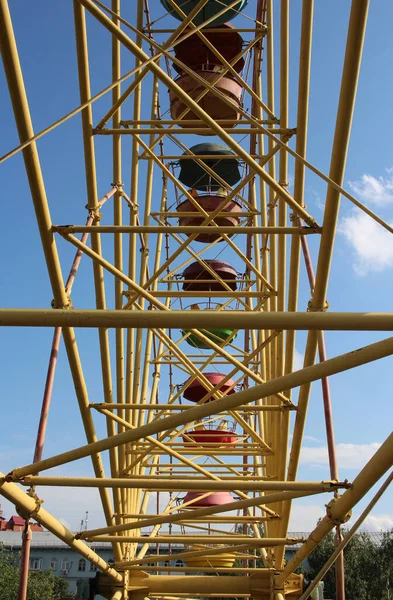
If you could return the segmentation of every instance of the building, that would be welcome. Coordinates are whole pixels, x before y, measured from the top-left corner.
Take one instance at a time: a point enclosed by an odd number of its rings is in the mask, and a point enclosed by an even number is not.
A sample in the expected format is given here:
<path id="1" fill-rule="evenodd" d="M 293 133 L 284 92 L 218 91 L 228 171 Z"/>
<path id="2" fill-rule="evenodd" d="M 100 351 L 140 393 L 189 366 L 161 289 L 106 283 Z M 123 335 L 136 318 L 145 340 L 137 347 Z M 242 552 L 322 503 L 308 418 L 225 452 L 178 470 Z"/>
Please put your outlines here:
<path id="1" fill-rule="evenodd" d="M 78 598 L 83 600 L 89 598 L 89 580 L 95 577 L 97 568 L 82 557 L 65 543 L 50 532 L 44 530 L 41 526 L 32 525 L 33 533 L 30 550 L 30 571 L 43 571 L 51 569 L 56 576 L 66 579 L 70 591 L 76 594 Z M 0 544 L 13 551 L 20 552 L 22 547 L 22 533 L 25 521 L 19 517 L 15 516 L 7 520 L 0 520 Z M 114 561 L 111 542 L 85 542 L 89 546 L 107 562 L 109 563 Z M 171 552 L 178 552 L 184 547 L 172 545 Z M 175 566 L 182 566 L 184 561 L 174 561 L 169 564 Z M 161 545 L 161 554 L 167 554 L 169 550 Z M 96 596 L 96 600 L 104 600 L 102 596 Z M 167 560 L 163 565 L 168 566 Z M 151 553 L 156 553 L 154 548 Z M 3 526 L 4 522 L 7 526 Z"/>
<path id="2" fill-rule="evenodd" d="M 51 569 L 56 576 L 63 577 L 67 580 L 69 590 L 82 599 L 89 599 L 89 580 L 95 577 L 97 569 L 94 565 L 90 563 L 53 534 L 44 530 L 39 524 L 32 524 L 33 534 L 31 542 L 30 561 L 30 570 L 35 571 L 42 571 Z M 0 515 L 0 544 L 16 552 L 20 552 L 22 545 L 22 532 L 25 520 L 15 515 L 7 521 Z M 109 542 L 85 542 L 108 563 L 114 561 L 112 547 Z M 286 557 L 289 561 L 300 545 L 300 543 L 293 546 L 288 546 L 286 550 Z M 183 566 L 183 560 L 174 558 L 171 562 L 165 561 L 160 566 Z M 288 533 L 289 537 L 307 538 L 309 533 L 304 532 Z M 175 553 L 185 549 L 182 545 L 172 544 L 170 552 Z M 313 596 L 318 599 L 323 597 L 322 585 Z M 378 543 L 381 539 L 381 533 L 373 533 L 373 539 Z M 160 553 L 168 554 L 168 548 L 160 544 Z M 96 596 L 96 600 L 104 600 L 102 596 Z M 157 549 L 153 546 L 151 552 L 155 554 Z"/>
<path id="3" fill-rule="evenodd" d="M 25 526 L 25 521 L 22 517 L 18 516 L 12 516 L 8 521 L 3 517 L 0 518 L 0 531 L 7 531 L 5 530 L 13 531 L 22 532 Z M 36 532 L 37 531 L 44 531 L 44 529 L 39 523 L 32 522 L 30 526 L 32 531 Z"/>
<path id="4" fill-rule="evenodd" d="M 42 571 L 51 569 L 56 576 L 63 577 L 67 580 L 70 591 L 76 594 L 81 598 L 88 598 L 89 579 L 95 577 L 96 567 L 88 562 L 66 544 L 50 532 L 42 530 L 34 532 L 31 542 L 30 559 L 30 571 Z M 0 534 L 0 543 L 16 552 L 20 552 L 22 544 L 22 538 L 20 530 L 2 530 Z M 94 542 L 89 544 L 106 562 L 113 561 L 112 547 L 110 543 L 102 543 Z M 96 598 L 101 600 L 101 596 Z"/>

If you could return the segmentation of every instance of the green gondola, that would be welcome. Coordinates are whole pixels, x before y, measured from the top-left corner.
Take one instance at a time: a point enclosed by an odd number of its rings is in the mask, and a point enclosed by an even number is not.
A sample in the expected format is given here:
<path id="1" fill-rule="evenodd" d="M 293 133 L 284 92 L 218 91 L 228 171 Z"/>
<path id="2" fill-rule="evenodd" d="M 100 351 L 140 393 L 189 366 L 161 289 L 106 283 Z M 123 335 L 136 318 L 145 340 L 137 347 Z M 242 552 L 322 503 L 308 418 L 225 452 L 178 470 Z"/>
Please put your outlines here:
<path id="1" fill-rule="evenodd" d="M 225 341 L 227 344 L 232 342 L 236 338 L 237 334 L 233 329 L 223 328 L 217 329 L 209 329 L 202 332 L 208 339 L 217 344 L 221 345 L 221 342 Z M 192 346 L 196 348 L 204 349 L 208 349 L 211 347 L 192 333 L 186 339 L 187 343 Z M 188 331 L 183 330 L 181 335 L 186 335 Z"/>
<path id="2" fill-rule="evenodd" d="M 217 13 L 221 12 L 225 5 L 229 6 L 233 0 L 208 0 L 207 4 L 199 12 L 193 20 L 195 25 L 200 25 Z M 209 23 L 209 27 L 217 26 L 225 23 L 231 20 L 239 14 L 244 9 L 247 4 L 248 0 L 239 0 L 239 5 L 229 9 L 213 21 Z M 198 4 L 198 0 L 178 0 L 177 3 L 180 8 L 188 15 Z M 182 17 L 176 12 L 167 0 L 161 0 L 161 3 L 172 16 L 181 21 Z"/>

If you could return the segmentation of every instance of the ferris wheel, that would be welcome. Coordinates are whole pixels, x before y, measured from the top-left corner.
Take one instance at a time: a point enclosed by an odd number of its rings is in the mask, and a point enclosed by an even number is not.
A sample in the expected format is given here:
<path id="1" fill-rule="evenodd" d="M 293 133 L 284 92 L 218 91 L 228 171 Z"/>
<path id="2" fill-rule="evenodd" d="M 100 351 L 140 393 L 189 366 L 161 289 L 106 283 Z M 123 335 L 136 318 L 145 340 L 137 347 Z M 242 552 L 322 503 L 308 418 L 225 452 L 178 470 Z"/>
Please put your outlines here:
<path id="1" fill-rule="evenodd" d="M 262 600 L 309 598 L 319 578 L 306 591 L 297 568 L 330 531 L 336 530 L 337 598 L 344 599 L 343 549 L 351 537 L 342 539 L 341 529 L 352 509 L 393 464 L 393 439 L 389 437 L 353 482 L 339 480 L 328 377 L 392 354 L 391 338 L 327 360 L 323 331 L 391 330 L 389 316 L 328 312 L 327 291 L 341 195 L 392 232 L 388 225 L 342 188 L 368 10 L 368 0 L 352 1 L 329 173 L 322 173 L 307 157 L 314 1 L 303 0 L 297 23 L 291 22 L 289 0 L 138 0 L 134 2 L 79 0 L 66 4 L 74 22 L 80 106 L 41 131 L 34 132 L 8 2 L 0 0 L 0 44 L 20 145 L 6 154 L 2 161 L 22 152 L 53 295 L 52 309 L 3 309 L 0 314 L 2 326 L 55 328 L 33 463 L 15 468 L 1 480 L 0 494 L 15 504 L 22 516 L 37 520 L 99 569 L 92 592 L 109 599 L 250 597 Z M 85 179 L 84 200 L 53 208 L 46 192 L 37 141 L 68 122 L 76 122 L 83 147 L 79 168 Z M 42 452 L 60 340 L 64 343 L 85 436 L 83 444 L 43 459 Z M 322 383 L 330 474 L 328 481 L 302 481 L 298 475 L 312 381 Z M 102 526 L 74 534 L 42 506 L 47 488 L 98 489 L 103 512 Z M 325 515 L 306 540 L 288 535 L 292 503 L 300 498 L 330 493 Z M 305 188 L 309 172 L 324 181 L 327 191 L 323 214 L 306 205 Z M 47 470 L 90 457 L 94 477 L 46 475 Z M 85 374 L 93 368 L 83 334 L 94 327 L 94 370 L 102 385 L 91 394 Z M 115 563 L 106 563 L 86 542 L 112 542 Z M 294 366 L 298 331 L 304 344 L 303 366 Z M 80 263 L 91 284 L 78 293 Z M 289 56 L 291 34 L 299 40 L 296 61 Z M 95 95 L 91 85 L 106 80 Z M 62 219 L 54 222 L 51 208 Z M 284 553 L 293 546 L 290 560 Z"/>

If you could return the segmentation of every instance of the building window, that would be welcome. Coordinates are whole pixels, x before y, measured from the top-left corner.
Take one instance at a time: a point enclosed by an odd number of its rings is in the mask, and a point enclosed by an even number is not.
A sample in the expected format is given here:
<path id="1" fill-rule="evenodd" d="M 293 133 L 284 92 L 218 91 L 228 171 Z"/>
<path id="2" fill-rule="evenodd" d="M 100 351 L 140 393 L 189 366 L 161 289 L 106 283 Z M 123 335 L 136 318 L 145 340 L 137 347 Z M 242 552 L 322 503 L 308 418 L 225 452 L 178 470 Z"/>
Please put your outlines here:
<path id="1" fill-rule="evenodd" d="M 80 559 L 78 563 L 78 571 L 80 571 L 84 572 L 86 569 L 86 561 L 84 559 Z"/>
<path id="2" fill-rule="evenodd" d="M 97 570 L 97 566 L 95 565 L 96 564 L 90 563 L 90 567 L 89 568 L 90 572 L 96 572 Z"/>
<path id="3" fill-rule="evenodd" d="M 30 570 L 34 571 L 41 570 L 42 566 L 42 558 L 31 558 L 30 561 Z"/>
<path id="4" fill-rule="evenodd" d="M 64 574 L 68 574 L 69 571 L 71 567 L 72 562 L 71 564 L 69 561 L 65 561 L 63 560 L 61 564 L 61 570 Z"/>
<path id="5" fill-rule="evenodd" d="M 50 564 L 50 568 L 53 570 L 57 570 L 57 560 L 56 558 L 52 558 Z"/>

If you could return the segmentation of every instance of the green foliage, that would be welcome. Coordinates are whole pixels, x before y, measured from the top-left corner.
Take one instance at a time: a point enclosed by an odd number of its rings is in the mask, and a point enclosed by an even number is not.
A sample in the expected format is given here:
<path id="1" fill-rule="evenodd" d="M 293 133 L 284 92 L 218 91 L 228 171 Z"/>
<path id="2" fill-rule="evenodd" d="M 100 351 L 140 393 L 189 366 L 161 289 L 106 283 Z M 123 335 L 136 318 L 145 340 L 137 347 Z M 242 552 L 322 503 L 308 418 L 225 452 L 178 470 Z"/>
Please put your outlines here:
<path id="1" fill-rule="evenodd" d="M 68 589 L 68 584 L 65 578 L 55 576 L 54 579 L 53 585 L 54 599 L 57 600 L 63 598 L 74 598 L 74 596 Z"/>
<path id="2" fill-rule="evenodd" d="M 68 591 L 68 586 L 67 581 L 62 578 L 55 576 L 51 570 L 29 573 L 27 596 L 27 600 L 58 600 L 62 598 L 73 597 Z M 19 563 L 20 557 L 19 553 L 12 552 L 0 544 L 0 600 L 14 600 L 18 597 L 19 575 Z"/>
<path id="3" fill-rule="evenodd" d="M 375 543 L 369 533 L 361 532 L 355 535 L 344 551 L 345 585 L 347 600 L 367 600 L 374 599 L 383 600 L 392 597 L 393 589 L 393 530 L 384 534 L 382 544 Z M 329 534 L 308 558 L 308 566 L 304 568 L 305 577 L 309 582 L 313 579 L 332 553 L 334 549 L 334 541 L 333 534 Z M 333 566 L 324 577 L 324 594 L 326 598 L 336 599 L 335 584 L 335 567 Z"/>

